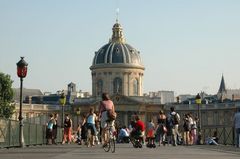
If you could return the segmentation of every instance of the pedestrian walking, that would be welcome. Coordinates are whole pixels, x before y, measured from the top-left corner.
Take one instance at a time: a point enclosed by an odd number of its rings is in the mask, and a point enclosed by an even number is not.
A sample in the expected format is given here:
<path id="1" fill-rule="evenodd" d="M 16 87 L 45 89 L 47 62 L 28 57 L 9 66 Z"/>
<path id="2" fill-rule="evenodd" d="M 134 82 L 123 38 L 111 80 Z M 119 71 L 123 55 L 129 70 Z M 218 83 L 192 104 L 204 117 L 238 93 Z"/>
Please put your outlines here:
<path id="1" fill-rule="evenodd" d="M 240 145 L 240 108 L 238 108 L 237 111 L 234 116 L 234 120 L 235 134 L 235 143 L 236 147 L 238 147 L 239 149 Z"/>
<path id="2" fill-rule="evenodd" d="M 64 132 L 62 144 L 66 143 L 66 141 L 69 145 L 71 143 L 72 135 L 72 120 L 70 119 L 68 114 L 65 114 L 64 127 Z"/>
<path id="3" fill-rule="evenodd" d="M 167 124 L 167 118 L 163 111 L 164 110 L 160 110 L 158 115 L 157 124 L 158 122 L 157 128 L 157 132 L 156 130 L 157 134 L 157 137 L 159 138 L 157 138 L 159 142 L 159 146 L 158 144 L 159 147 L 162 143 L 165 147 L 165 140 L 166 134 L 168 130 L 167 129 L 166 122 Z"/>
<path id="4" fill-rule="evenodd" d="M 47 124 L 46 135 L 47 140 L 47 144 L 51 145 L 52 144 L 53 134 L 53 129 L 54 121 L 53 114 L 50 114 L 49 116 L 49 120 Z"/>
<path id="5" fill-rule="evenodd" d="M 85 114 L 82 116 L 82 120 L 80 125 L 81 127 L 81 144 L 87 144 L 86 140 L 87 142 L 87 118 Z"/>
<path id="6" fill-rule="evenodd" d="M 87 144 L 88 147 L 93 146 L 95 146 L 94 140 L 95 142 L 95 137 L 97 134 L 96 126 L 95 125 L 97 118 L 96 114 L 94 113 L 94 109 L 92 108 L 90 108 L 89 113 L 87 119 L 87 128 L 89 132 L 90 130 L 90 135 L 88 132 L 88 140 L 89 140 Z"/>
<path id="7" fill-rule="evenodd" d="M 179 131 L 180 115 L 176 112 L 174 107 L 171 107 L 170 110 L 171 126 L 172 132 L 172 144 L 173 146 L 177 146 L 178 138 L 180 136 Z"/>
<path id="8" fill-rule="evenodd" d="M 58 115 L 56 112 L 53 117 L 53 130 L 52 134 L 53 132 L 52 137 L 52 143 L 54 144 L 58 144 L 56 143 L 57 135 L 58 121 Z"/>
<path id="9" fill-rule="evenodd" d="M 190 145 L 190 137 L 191 123 L 192 118 L 188 115 L 190 114 L 185 114 L 183 120 L 184 124 L 183 122 L 183 133 L 184 145 Z"/>

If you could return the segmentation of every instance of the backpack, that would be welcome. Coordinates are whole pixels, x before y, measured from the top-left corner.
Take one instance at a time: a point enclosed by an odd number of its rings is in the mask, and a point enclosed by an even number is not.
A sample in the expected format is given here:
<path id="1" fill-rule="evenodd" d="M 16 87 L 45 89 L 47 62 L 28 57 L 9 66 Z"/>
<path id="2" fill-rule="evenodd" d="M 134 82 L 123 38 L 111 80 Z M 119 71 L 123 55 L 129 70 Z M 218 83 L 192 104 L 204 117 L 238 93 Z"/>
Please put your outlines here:
<path id="1" fill-rule="evenodd" d="M 108 120 L 113 121 L 114 119 L 115 121 L 117 116 L 116 112 L 111 109 L 107 111 Z"/>
<path id="2" fill-rule="evenodd" d="M 176 114 L 172 115 L 172 121 L 173 125 L 179 124 L 180 123 L 180 119 L 178 113 L 174 113 Z"/>

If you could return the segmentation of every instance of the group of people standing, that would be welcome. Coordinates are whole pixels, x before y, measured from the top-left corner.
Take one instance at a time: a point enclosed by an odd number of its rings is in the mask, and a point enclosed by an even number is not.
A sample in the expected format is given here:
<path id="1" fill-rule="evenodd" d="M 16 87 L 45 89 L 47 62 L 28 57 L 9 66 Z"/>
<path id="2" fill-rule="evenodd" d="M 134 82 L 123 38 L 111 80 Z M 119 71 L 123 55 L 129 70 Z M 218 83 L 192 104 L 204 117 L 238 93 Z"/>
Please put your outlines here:
<path id="1" fill-rule="evenodd" d="M 58 122 L 57 123 L 58 118 L 58 114 L 56 113 L 54 114 L 50 114 L 49 117 L 50 118 L 47 124 L 46 134 L 47 144 L 57 144 L 55 140 L 56 140 L 57 136 L 57 132 Z"/>
<path id="2" fill-rule="evenodd" d="M 110 99 L 107 93 L 102 94 L 102 100 L 99 107 L 99 113 L 97 114 L 95 113 L 93 108 L 90 108 L 88 115 L 83 117 L 82 122 L 78 124 L 77 131 L 73 133 L 72 131 L 73 123 L 68 114 L 65 115 L 64 126 L 64 130 L 63 135 L 62 144 L 76 142 L 79 144 L 85 143 L 89 147 L 95 146 L 95 142 L 99 144 L 100 138 L 103 145 L 107 144 L 106 143 L 106 131 L 107 123 L 110 125 L 114 125 L 114 120 L 108 120 L 108 114 L 109 110 L 115 112 L 115 108 L 113 103 Z M 137 133 L 137 131 L 133 131 L 137 124 L 141 129 L 141 136 L 143 136 L 143 139 L 148 138 L 156 138 L 160 145 L 171 144 L 175 146 L 179 144 L 179 139 L 182 135 L 181 136 L 179 132 L 180 116 L 176 111 L 175 113 L 174 107 L 170 107 L 170 114 L 166 114 L 160 109 L 157 119 L 156 127 L 152 120 L 147 123 L 146 129 L 144 122 L 142 122 L 137 114 L 134 114 L 129 129 L 125 125 L 122 129 L 120 134 L 125 133 L 126 137 L 130 136 L 130 132 Z M 184 134 L 183 132 L 184 140 L 183 144 L 189 145 L 197 143 L 196 132 L 197 127 L 196 124 L 196 120 L 192 119 L 191 114 L 186 114 L 183 119 L 184 123 L 183 126 Z M 50 118 L 47 124 L 47 131 L 46 135 L 48 144 L 56 144 L 55 140 L 57 137 L 58 118 L 58 114 L 50 114 Z M 145 135 L 145 129 L 147 130 Z"/>
<path id="3" fill-rule="evenodd" d="M 175 110 L 172 106 L 169 113 L 164 113 L 164 111 L 160 110 L 157 116 L 157 121 L 154 123 L 152 118 L 146 125 L 146 129 L 144 122 L 142 122 L 137 114 L 133 115 L 134 120 L 130 121 L 130 127 L 123 126 L 120 130 L 118 134 L 119 134 L 120 141 L 129 141 L 131 134 L 136 126 L 141 128 L 141 136 L 143 136 L 143 139 L 148 138 L 154 138 L 154 141 L 158 141 L 158 146 L 169 144 L 176 146 L 180 144 L 189 145 L 200 144 L 200 140 L 198 132 L 198 118 L 194 116 L 190 113 L 185 114 L 181 117 Z M 100 103 L 98 113 L 96 114 L 94 109 L 90 108 L 88 115 L 83 117 L 82 122 L 78 123 L 78 127 L 76 133 L 72 133 L 72 128 L 73 124 L 72 121 L 67 114 L 65 115 L 64 126 L 64 130 L 62 144 L 69 143 L 73 141 L 79 144 L 85 142 L 88 147 L 93 146 L 97 143 L 99 144 L 100 138 L 103 146 L 107 143 L 106 130 L 107 126 L 111 125 L 113 126 L 115 120 L 109 120 L 109 112 L 115 112 L 115 107 L 112 101 L 107 93 L 102 93 L 102 100 Z M 49 119 L 47 126 L 46 132 L 47 144 L 56 144 L 58 122 L 58 114 L 50 114 Z M 240 148 L 240 108 L 234 117 L 235 135 L 236 146 Z M 216 132 L 214 138 L 218 139 Z"/>
<path id="4" fill-rule="evenodd" d="M 58 114 L 56 113 L 54 114 L 50 114 L 49 116 L 49 120 L 47 124 L 46 125 L 46 134 L 47 144 L 51 145 L 52 144 L 57 144 L 56 140 L 57 138 L 58 130 L 57 130 L 59 126 L 58 121 Z M 72 120 L 70 119 L 68 114 L 65 114 L 64 126 L 63 133 L 62 144 L 67 143 L 71 143 L 72 139 Z"/>
<path id="5" fill-rule="evenodd" d="M 158 142 L 158 146 L 164 145 L 167 144 L 171 144 L 174 146 L 176 146 L 180 144 L 189 145 L 197 144 L 197 123 L 198 119 L 195 117 L 194 119 L 191 114 L 192 113 L 185 114 L 183 118 L 181 119 L 180 115 L 175 111 L 174 107 L 171 107 L 169 113 L 165 114 L 163 110 L 160 110 L 157 119 L 156 127 L 155 125 L 151 119 L 147 125 L 147 132 L 148 136 L 146 137 L 152 137 L 154 136 Z M 183 133 L 179 133 L 181 129 Z M 152 132 L 155 131 L 155 133 Z"/>

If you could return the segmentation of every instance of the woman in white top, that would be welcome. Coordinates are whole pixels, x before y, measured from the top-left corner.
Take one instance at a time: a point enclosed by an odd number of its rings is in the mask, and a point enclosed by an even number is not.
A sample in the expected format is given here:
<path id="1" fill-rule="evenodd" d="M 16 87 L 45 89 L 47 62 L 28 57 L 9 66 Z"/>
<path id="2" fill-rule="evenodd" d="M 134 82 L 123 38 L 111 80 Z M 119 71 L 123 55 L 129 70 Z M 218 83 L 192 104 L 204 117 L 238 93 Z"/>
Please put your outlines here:
<path id="1" fill-rule="evenodd" d="M 192 127 L 194 123 L 194 121 L 192 117 L 192 115 L 190 112 L 188 115 L 189 125 L 190 123 L 189 137 L 189 143 L 187 144 L 192 145 L 194 144 L 194 130 L 192 128 L 194 127 Z"/>

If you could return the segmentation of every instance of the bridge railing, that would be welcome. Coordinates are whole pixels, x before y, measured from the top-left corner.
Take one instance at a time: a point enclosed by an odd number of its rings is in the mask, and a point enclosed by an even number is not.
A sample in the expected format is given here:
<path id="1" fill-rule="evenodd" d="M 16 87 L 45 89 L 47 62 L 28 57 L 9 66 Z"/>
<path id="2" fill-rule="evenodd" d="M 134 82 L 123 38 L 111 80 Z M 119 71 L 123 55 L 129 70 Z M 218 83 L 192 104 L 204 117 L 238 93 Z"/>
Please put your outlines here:
<path id="1" fill-rule="evenodd" d="M 1 119 L 0 117 L 0 148 L 9 147 L 16 147 L 20 146 L 19 139 L 19 121 L 5 119 Z M 36 124 L 25 122 L 24 123 L 23 131 L 24 133 L 24 142 L 26 146 L 46 144 L 46 126 L 44 125 Z M 60 128 L 58 128 L 58 132 L 56 142 L 61 142 L 62 140 L 62 129 Z"/>
<path id="2" fill-rule="evenodd" d="M 233 145 L 235 144 L 234 139 L 235 131 L 234 127 L 227 125 L 216 125 L 212 126 L 205 126 L 202 128 L 203 140 L 204 140 L 208 137 L 212 137 L 215 131 L 217 132 L 217 136 L 219 139 L 218 143 L 220 144 L 229 145 Z"/>

